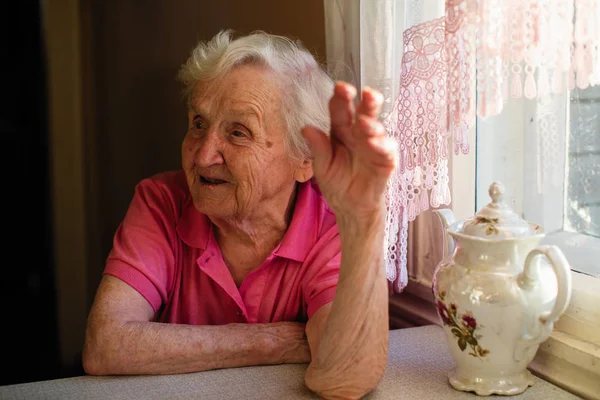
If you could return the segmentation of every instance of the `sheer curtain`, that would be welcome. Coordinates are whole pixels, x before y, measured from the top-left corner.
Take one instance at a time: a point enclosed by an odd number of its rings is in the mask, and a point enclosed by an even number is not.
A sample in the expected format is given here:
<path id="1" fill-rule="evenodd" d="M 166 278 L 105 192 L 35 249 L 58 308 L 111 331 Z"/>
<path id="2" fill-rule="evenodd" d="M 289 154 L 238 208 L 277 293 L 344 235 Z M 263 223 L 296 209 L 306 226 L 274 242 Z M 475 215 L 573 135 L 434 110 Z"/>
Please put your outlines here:
<path id="1" fill-rule="evenodd" d="M 444 38 L 444 0 L 325 0 L 327 51 L 327 65 L 334 77 L 354 83 L 358 87 L 370 86 L 382 92 L 385 98 L 381 118 L 389 134 L 397 139 L 400 145 L 400 165 L 393 175 L 386 196 L 388 210 L 386 225 L 386 272 L 395 292 L 399 292 L 408 284 L 407 257 L 408 223 L 431 205 L 436 207 L 450 202 L 448 179 L 446 135 L 446 104 L 444 90 L 446 67 L 443 48 Z"/>
<path id="2" fill-rule="evenodd" d="M 561 181 L 555 176 L 565 169 L 554 161 L 565 158 L 556 142 L 565 142 L 567 130 L 555 122 L 555 108 L 566 106 L 555 98 L 574 88 L 583 88 L 600 83 L 600 0 L 324 0 L 325 7 L 328 69 L 335 77 L 354 83 L 357 87 L 372 86 L 383 93 L 385 101 L 381 118 L 389 135 L 399 141 L 400 163 L 388 184 L 385 252 L 387 275 L 395 291 L 400 292 L 408 283 L 407 264 L 408 224 L 423 211 L 450 203 L 448 160 L 452 150 L 456 155 L 470 151 L 466 130 L 476 122 L 476 116 L 484 118 L 501 113 L 506 103 L 512 98 L 538 99 L 537 124 L 531 135 L 540 151 L 536 154 L 535 169 L 539 171 L 536 188 L 538 194 L 555 187 Z"/>

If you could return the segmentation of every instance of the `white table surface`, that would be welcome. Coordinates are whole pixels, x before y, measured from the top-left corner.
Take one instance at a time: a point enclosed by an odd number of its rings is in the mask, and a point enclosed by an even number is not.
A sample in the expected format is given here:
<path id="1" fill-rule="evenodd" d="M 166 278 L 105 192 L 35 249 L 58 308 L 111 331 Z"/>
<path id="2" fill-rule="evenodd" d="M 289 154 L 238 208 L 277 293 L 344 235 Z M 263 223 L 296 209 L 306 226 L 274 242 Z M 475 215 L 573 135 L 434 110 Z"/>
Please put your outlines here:
<path id="1" fill-rule="evenodd" d="M 83 400 L 106 399 L 116 400 L 125 399 L 286 399 L 313 399 L 317 397 L 304 387 L 303 378 L 306 364 L 238 368 L 177 375 L 150 376 L 100 377 L 84 376 L 12 385 L 0 386 L 0 400 L 19 399 L 33 400 L 38 399 Z M 447 346 L 442 329 L 434 325 L 390 331 L 388 366 L 384 377 L 377 389 L 364 398 L 369 399 L 416 399 L 420 400 L 437 399 L 485 399 L 474 394 L 454 390 L 448 383 L 447 372 L 455 366 Z M 558 400 L 579 398 L 541 379 L 534 377 L 536 383 L 520 395 L 507 397 L 501 396 L 491 396 L 488 398 Z"/>

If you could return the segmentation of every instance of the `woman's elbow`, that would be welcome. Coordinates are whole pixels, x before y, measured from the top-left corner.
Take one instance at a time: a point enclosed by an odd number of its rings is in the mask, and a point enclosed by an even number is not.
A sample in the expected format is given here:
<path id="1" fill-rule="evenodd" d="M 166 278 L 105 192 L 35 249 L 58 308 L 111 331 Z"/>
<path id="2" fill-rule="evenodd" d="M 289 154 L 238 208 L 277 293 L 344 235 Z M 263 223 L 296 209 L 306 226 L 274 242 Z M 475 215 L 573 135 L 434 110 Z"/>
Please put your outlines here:
<path id="1" fill-rule="evenodd" d="M 111 367 L 112 351 L 101 343 L 106 343 L 106 341 L 100 340 L 99 335 L 89 332 L 87 332 L 82 354 L 82 365 L 85 373 L 89 375 L 110 375 L 115 373 Z"/>
<path id="2" fill-rule="evenodd" d="M 371 363 L 366 364 L 358 363 L 353 367 L 334 374 L 328 373 L 323 373 L 315 369 L 309 368 L 305 376 L 305 383 L 308 388 L 324 399 L 360 399 L 375 389 L 381 381 L 385 373 L 387 362 L 387 355 Z"/>
<path id="3" fill-rule="evenodd" d="M 84 372 L 88 375 L 105 375 L 107 374 L 100 357 L 97 351 L 94 350 L 91 346 L 86 343 L 83 350 L 82 355 L 82 364 Z"/>

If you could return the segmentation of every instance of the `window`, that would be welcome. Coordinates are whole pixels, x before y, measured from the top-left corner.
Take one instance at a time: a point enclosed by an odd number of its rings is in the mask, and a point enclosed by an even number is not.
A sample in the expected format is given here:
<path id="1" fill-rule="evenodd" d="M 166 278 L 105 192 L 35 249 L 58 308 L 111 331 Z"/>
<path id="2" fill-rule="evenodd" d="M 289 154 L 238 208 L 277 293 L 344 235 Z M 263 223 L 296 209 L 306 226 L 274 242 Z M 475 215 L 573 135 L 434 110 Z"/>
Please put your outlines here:
<path id="1" fill-rule="evenodd" d="M 564 218 L 564 230 L 572 232 L 577 232 L 598 238 L 600 237 L 600 85 L 582 90 L 578 88 L 571 93 L 569 119 L 569 133 L 567 159 L 566 188 L 566 210 Z M 600 274 L 600 265 L 593 271 L 596 275 Z"/>
<path id="2" fill-rule="evenodd" d="M 584 90 L 579 89 L 544 100 L 511 99 L 501 114 L 497 116 L 478 120 L 476 130 L 476 209 L 480 208 L 489 202 L 487 188 L 491 182 L 498 180 L 506 185 L 506 200 L 512 208 L 526 219 L 537 223 L 544 227 L 548 237 L 542 243 L 558 245 L 569 261 L 573 270 L 600 278 L 600 172 L 600 87 L 592 87 Z"/>

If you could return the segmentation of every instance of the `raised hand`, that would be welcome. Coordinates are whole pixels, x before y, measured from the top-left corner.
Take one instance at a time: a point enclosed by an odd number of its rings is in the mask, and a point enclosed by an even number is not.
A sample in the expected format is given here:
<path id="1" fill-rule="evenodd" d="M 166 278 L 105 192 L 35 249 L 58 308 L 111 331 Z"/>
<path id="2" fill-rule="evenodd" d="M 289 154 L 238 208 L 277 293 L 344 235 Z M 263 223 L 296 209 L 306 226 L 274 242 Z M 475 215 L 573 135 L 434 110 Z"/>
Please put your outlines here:
<path id="1" fill-rule="evenodd" d="M 337 215 L 368 216 L 375 212 L 381 212 L 383 201 L 383 196 L 387 182 L 397 163 L 397 144 L 393 139 L 386 137 L 384 127 L 378 119 L 384 97 L 378 92 L 369 88 L 363 89 L 361 99 L 355 109 L 353 100 L 356 96 L 356 89 L 350 84 L 343 82 L 337 82 L 329 105 L 331 120 L 331 130 L 329 136 L 315 127 L 305 127 L 302 132 L 310 147 L 313 155 L 313 168 L 316 180 L 328 203 Z"/>

